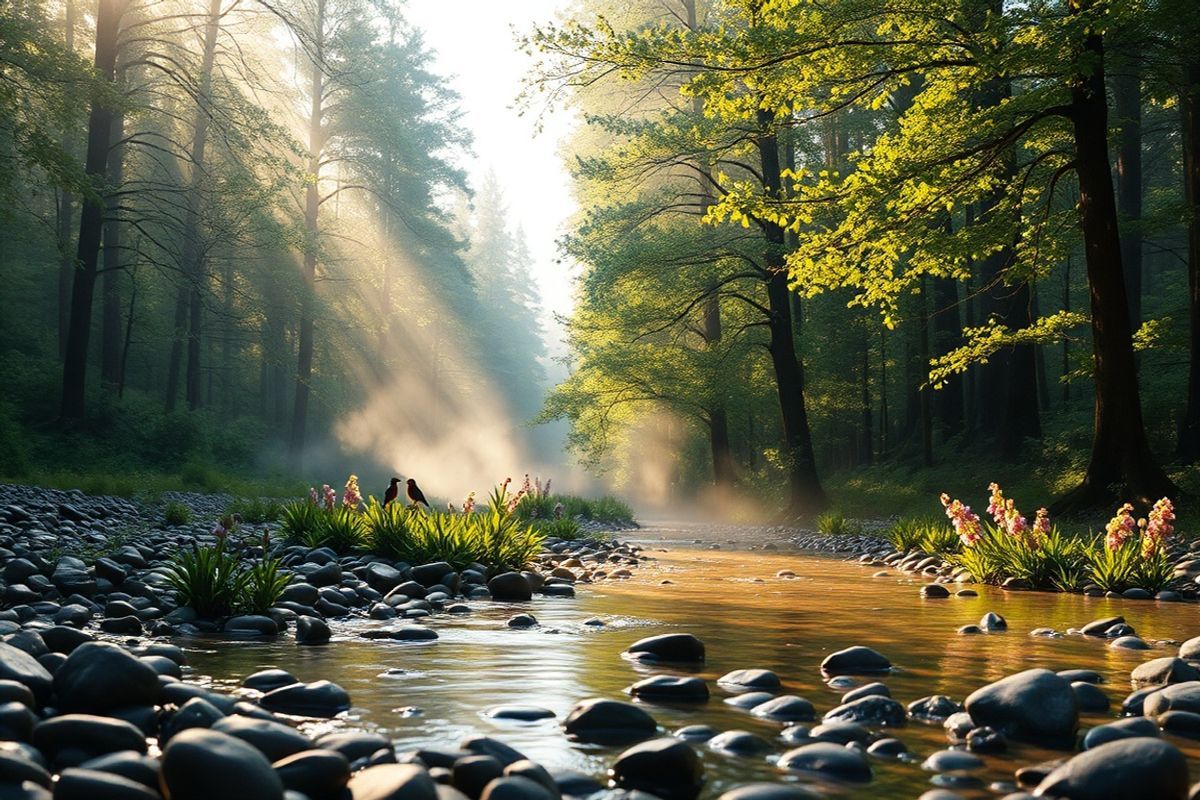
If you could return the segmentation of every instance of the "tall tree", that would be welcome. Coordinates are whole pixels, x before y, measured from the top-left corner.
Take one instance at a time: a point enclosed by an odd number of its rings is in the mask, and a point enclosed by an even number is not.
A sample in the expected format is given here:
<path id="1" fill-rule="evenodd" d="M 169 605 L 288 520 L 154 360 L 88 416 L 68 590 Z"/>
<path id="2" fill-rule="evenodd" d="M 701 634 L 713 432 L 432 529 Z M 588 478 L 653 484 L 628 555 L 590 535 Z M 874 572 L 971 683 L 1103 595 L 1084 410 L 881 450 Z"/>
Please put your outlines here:
<path id="1" fill-rule="evenodd" d="M 102 85 L 90 101 L 85 168 L 93 183 L 91 196 L 85 198 L 81 209 L 76 264 L 73 276 L 67 345 L 64 357 L 61 413 L 64 418 L 79 419 L 85 414 L 86 379 L 94 293 L 97 274 L 104 213 L 103 186 L 107 176 L 113 113 L 111 107 L 121 21 L 129 5 L 129 0 L 98 0 L 95 34 L 94 70 Z"/>

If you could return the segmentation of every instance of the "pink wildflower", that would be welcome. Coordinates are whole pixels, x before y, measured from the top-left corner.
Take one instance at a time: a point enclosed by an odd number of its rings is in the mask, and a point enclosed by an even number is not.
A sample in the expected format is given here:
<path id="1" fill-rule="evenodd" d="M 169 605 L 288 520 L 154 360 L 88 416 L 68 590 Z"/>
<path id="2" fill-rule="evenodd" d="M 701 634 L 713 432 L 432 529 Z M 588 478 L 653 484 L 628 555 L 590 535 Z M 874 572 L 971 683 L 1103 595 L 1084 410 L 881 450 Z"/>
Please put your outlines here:
<path id="1" fill-rule="evenodd" d="M 323 491 L 324 505 L 326 509 L 332 511 L 336 504 L 336 493 L 329 484 L 323 484 L 322 493 Z"/>
<path id="2" fill-rule="evenodd" d="M 310 487 L 309 496 L 310 502 L 314 505 L 318 505 L 320 501 L 319 502 L 319 497 L 315 487 Z"/>
<path id="3" fill-rule="evenodd" d="M 963 504 L 957 499 L 952 500 L 948 494 L 942 493 L 941 500 L 947 516 L 951 521 L 954 528 L 965 546 L 971 547 L 979 540 L 981 533 L 979 517 L 971 511 L 970 507 Z"/>
<path id="4" fill-rule="evenodd" d="M 357 476 L 351 474 L 346 482 L 342 502 L 343 506 L 352 509 L 357 509 L 362 501 L 362 498 L 359 489 Z"/>
<path id="5" fill-rule="evenodd" d="M 1003 515 L 1004 527 L 1008 535 L 1023 541 L 1034 538 L 1028 536 L 1029 530 L 1028 522 L 1015 506 L 1014 500 L 1008 499 L 1005 503 L 1005 510 Z M 1026 543 L 1032 543 L 1030 540 Z"/>
<path id="6" fill-rule="evenodd" d="M 1142 545 L 1143 555 L 1148 556 L 1158 551 L 1174 532 L 1175 515 L 1173 505 L 1169 499 L 1165 497 L 1155 503 L 1150 512 L 1148 520 L 1144 521 Z"/>
<path id="7" fill-rule="evenodd" d="M 1112 551 L 1119 550 L 1135 533 L 1138 527 L 1132 513 L 1133 509 L 1131 504 L 1126 503 L 1118 510 L 1116 515 L 1109 522 L 1106 527 L 1106 547 Z"/>
<path id="8" fill-rule="evenodd" d="M 471 492 L 463 503 L 463 514 L 470 514 L 473 512 L 475 505 L 475 492 Z"/>
<path id="9" fill-rule="evenodd" d="M 548 477 L 543 488 L 543 492 L 545 496 L 550 496 L 551 492 L 551 479 Z"/>
<path id="10" fill-rule="evenodd" d="M 1001 489 L 997 483 L 993 482 L 988 487 L 991 493 L 989 504 L 987 510 L 988 514 L 992 517 L 997 527 L 1006 528 L 1006 502 Z"/>
<path id="11" fill-rule="evenodd" d="M 1033 530 L 1038 537 L 1041 537 L 1049 534 L 1051 530 L 1051 524 L 1049 518 L 1047 509 L 1043 507 L 1037 510 Z"/>

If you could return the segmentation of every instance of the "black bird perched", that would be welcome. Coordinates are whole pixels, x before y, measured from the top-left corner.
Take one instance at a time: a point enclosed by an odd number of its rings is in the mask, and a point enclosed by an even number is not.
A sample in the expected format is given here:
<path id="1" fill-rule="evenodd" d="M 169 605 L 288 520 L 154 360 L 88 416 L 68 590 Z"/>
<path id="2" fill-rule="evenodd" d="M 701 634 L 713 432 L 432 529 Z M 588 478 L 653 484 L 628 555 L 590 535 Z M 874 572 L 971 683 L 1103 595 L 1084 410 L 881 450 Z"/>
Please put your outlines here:
<path id="1" fill-rule="evenodd" d="M 397 477 L 393 477 L 390 482 L 389 486 L 385 492 L 383 506 L 386 507 L 397 498 L 399 490 L 398 489 L 398 484 L 401 480 Z"/>
<path id="2" fill-rule="evenodd" d="M 427 509 L 429 505 L 423 493 L 416 483 L 414 479 L 410 478 L 407 481 L 407 496 L 412 506 L 424 505 Z"/>

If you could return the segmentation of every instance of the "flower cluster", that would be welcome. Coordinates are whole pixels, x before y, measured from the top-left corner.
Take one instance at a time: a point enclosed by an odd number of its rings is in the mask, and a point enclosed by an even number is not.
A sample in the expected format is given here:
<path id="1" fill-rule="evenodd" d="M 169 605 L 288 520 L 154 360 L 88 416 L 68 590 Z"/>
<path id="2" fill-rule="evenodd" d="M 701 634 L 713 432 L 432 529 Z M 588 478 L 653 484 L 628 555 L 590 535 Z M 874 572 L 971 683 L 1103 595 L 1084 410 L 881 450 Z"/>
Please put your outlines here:
<path id="1" fill-rule="evenodd" d="M 342 502 L 344 507 L 354 510 L 358 509 L 363 500 L 359 489 L 357 476 L 351 474 L 346 482 Z"/>
<path id="2" fill-rule="evenodd" d="M 1137 533 L 1138 525 L 1133 515 L 1133 508 L 1131 504 L 1125 503 L 1118 509 L 1117 513 L 1109 522 L 1106 527 L 1106 547 L 1111 551 L 1119 550 Z"/>
<path id="3" fill-rule="evenodd" d="M 950 519 L 955 530 L 965 546 L 973 546 L 979 539 L 981 535 L 981 529 L 978 515 L 971 511 L 970 507 L 965 505 L 956 499 L 952 500 L 948 494 L 942 493 L 941 499 L 946 515 Z"/>
<path id="4" fill-rule="evenodd" d="M 324 501 L 324 506 L 326 510 L 332 511 L 336 505 L 336 493 L 329 484 L 324 484 L 322 490 Z"/>
<path id="5" fill-rule="evenodd" d="M 988 487 L 991 494 L 987 510 L 988 514 L 992 517 L 997 527 L 1002 528 L 1006 528 L 1006 502 L 1001 489 L 997 483 L 993 482 Z"/>
<path id="6" fill-rule="evenodd" d="M 1033 530 L 1034 534 L 1039 538 L 1050 533 L 1051 529 L 1051 525 L 1046 507 L 1042 507 L 1037 510 Z"/>
<path id="7" fill-rule="evenodd" d="M 1150 511 L 1148 520 L 1139 521 L 1143 531 L 1142 546 L 1144 555 L 1148 556 L 1158 551 L 1174 532 L 1175 513 L 1173 505 L 1169 498 L 1164 497 L 1157 501 Z"/>
<path id="8" fill-rule="evenodd" d="M 320 501 L 317 491 L 314 487 L 310 487 L 309 493 L 309 497 L 310 501 L 313 505 L 319 505 Z"/>
<path id="9" fill-rule="evenodd" d="M 565 507 L 561 501 L 555 504 L 554 509 L 554 515 L 555 519 L 562 519 L 564 515 Z"/>
<path id="10" fill-rule="evenodd" d="M 464 514 L 469 514 L 473 513 L 475 506 L 475 492 L 471 491 L 469 494 L 463 504 L 463 508 L 462 510 Z"/>

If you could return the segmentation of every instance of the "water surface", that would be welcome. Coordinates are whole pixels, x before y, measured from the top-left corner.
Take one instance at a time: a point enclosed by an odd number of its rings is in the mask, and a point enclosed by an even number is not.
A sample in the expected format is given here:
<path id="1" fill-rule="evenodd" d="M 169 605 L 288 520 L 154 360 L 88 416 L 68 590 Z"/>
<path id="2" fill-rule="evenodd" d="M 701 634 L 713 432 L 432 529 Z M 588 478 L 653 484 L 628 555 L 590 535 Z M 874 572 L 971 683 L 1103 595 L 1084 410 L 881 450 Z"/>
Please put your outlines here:
<path id="1" fill-rule="evenodd" d="M 779 673 L 786 692 L 809 698 L 820 715 L 837 704 L 845 688 L 826 685 L 818 666 L 828 653 L 856 644 L 869 645 L 889 657 L 897 669 L 883 679 L 902 704 L 930 694 L 946 694 L 959 701 L 985 683 L 1030 667 L 1096 669 L 1105 675 L 1112 713 L 1084 716 L 1081 730 L 1115 716 L 1129 688 L 1128 671 L 1148 659 L 1175 653 L 1165 642 L 1147 653 L 1114 650 L 1101 640 L 1072 635 L 1054 639 L 1028 635 L 1039 626 L 1064 631 L 1097 618 L 1121 613 L 1145 640 L 1181 640 L 1200 633 L 1196 605 L 1121 600 L 976 587 L 979 597 L 926 600 L 917 595 L 922 582 L 896 573 L 873 579 L 874 570 L 828 557 L 800 554 L 676 549 L 654 552 L 660 535 L 678 540 L 680 532 L 648 530 L 638 534 L 657 562 L 638 569 L 633 580 L 579 586 L 576 599 L 540 599 L 528 604 L 472 603 L 472 615 L 439 615 L 430 622 L 441 638 L 433 644 L 384 643 L 353 638 L 356 630 L 384 624 L 364 621 L 342 628 L 328 647 L 297 647 L 289 638 L 269 643 L 185 642 L 194 676 L 229 689 L 258 669 L 276 665 L 304 680 L 330 679 L 349 690 L 354 706 L 347 719 L 305 724 L 312 732 L 345 725 L 387 733 L 401 750 L 420 746 L 451 747 L 471 732 L 496 736 L 548 767 L 572 768 L 601 777 L 621 748 L 570 743 L 558 725 L 575 702 L 594 697 L 626 699 L 623 689 L 643 676 L 660 672 L 698 675 L 708 680 L 713 695 L 707 704 L 681 706 L 645 705 L 667 732 L 694 722 L 755 732 L 777 743 L 771 756 L 748 758 L 723 755 L 701 746 L 708 778 L 706 797 L 751 780 L 788 780 L 770 761 L 788 747 L 776 738 L 783 725 L 762 721 L 721 701 L 731 694 L 715 684 L 718 677 L 735 668 L 760 667 Z M 911 722 L 894 732 L 918 759 L 914 764 L 871 759 L 876 778 L 868 786 L 827 788 L 846 797 L 914 797 L 934 785 L 919 760 L 947 744 L 942 727 Z M 695 670 L 645 667 L 622 658 L 619 653 L 640 637 L 671 631 L 693 632 L 707 645 L 707 663 Z M 964 796 L 996 796 L 987 783 L 1012 780 L 1013 768 L 1064 754 L 1014 744 L 1006 755 L 984 755 L 983 785 Z M 558 719 L 524 724 L 492 720 L 482 713 L 491 706 L 513 703 L 534 704 L 554 711 Z M 1009 631 L 977 636 L 956 635 L 957 627 L 976 622 L 988 610 L 1004 615 Z M 509 630 L 504 623 L 516 611 L 533 612 L 541 626 L 532 630 Z M 1174 739 L 1192 758 L 1200 752 L 1191 741 Z M 603 629 L 582 624 L 592 616 L 605 620 Z M 794 578 L 776 578 L 780 570 L 792 570 Z"/>

